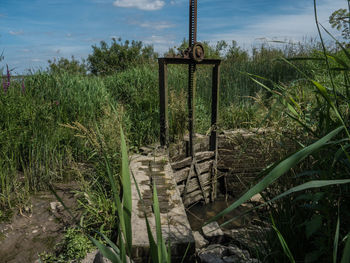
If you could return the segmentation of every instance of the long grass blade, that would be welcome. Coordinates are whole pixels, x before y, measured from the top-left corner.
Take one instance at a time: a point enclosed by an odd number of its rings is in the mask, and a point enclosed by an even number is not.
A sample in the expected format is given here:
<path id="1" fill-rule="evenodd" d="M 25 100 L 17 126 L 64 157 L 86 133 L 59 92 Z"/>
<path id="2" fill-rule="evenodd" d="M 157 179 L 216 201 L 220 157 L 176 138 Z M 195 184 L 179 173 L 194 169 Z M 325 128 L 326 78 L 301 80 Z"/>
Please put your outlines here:
<path id="1" fill-rule="evenodd" d="M 274 202 L 291 194 L 302 191 L 315 188 L 320 188 L 329 186 L 333 185 L 350 184 L 350 179 L 346 179 L 342 180 L 314 180 L 292 188 L 279 195 L 264 203 L 260 205 L 254 207 L 246 211 L 240 215 L 233 218 L 227 221 L 219 226 L 223 227 L 249 213 L 252 211 L 257 209 L 268 205 Z"/>
<path id="2" fill-rule="evenodd" d="M 338 203 L 338 210 L 337 221 L 335 234 L 333 246 L 333 263 L 337 263 L 338 246 L 339 238 L 340 222 L 340 214 L 339 201 Z"/>
<path id="3" fill-rule="evenodd" d="M 346 243 L 344 249 L 342 258 L 341 263 L 346 263 L 350 262 L 350 232 L 349 232 L 346 238 Z"/>
<path id="4" fill-rule="evenodd" d="M 153 204 L 155 219 L 156 228 L 157 238 L 158 255 L 159 261 L 163 263 L 167 261 L 167 253 L 165 243 L 163 239 L 162 232 L 160 215 L 159 202 L 158 198 L 156 185 L 154 181 L 153 188 Z"/>
<path id="5" fill-rule="evenodd" d="M 267 176 L 262 179 L 259 183 L 254 186 L 249 190 L 241 197 L 227 208 L 211 219 L 205 224 L 215 221 L 222 216 L 224 216 L 248 200 L 253 196 L 258 193 L 264 190 L 268 186 L 275 181 L 286 172 L 308 156 L 323 147 L 326 143 L 340 132 L 344 127 L 339 127 L 328 134 L 314 143 L 306 147 L 280 162 L 280 163 L 269 172 Z"/>
<path id="6" fill-rule="evenodd" d="M 96 231 L 94 231 L 98 234 L 104 239 L 107 243 L 115 252 L 115 253 L 119 255 L 120 254 L 120 250 L 119 249 L 115 244 L 115 243 L 110 240 L 106 235 L 100 232 Z"/>
<path id="7" fill-rule="evenodd" d="M 277 228 L 274 221 L 273 217 L 271 215 L 272 227 L 276 233 L 280 242 L 284 252 L 286 256 L 287 256 L 291 263 L 295 263 L 295 260 L 284 238 L 280 231 Z"/>
<path id="8" fill-rule="evenodd" d="M 122 263 L 121 259 L 109 248 L 92 237 L 89 237 L 89 238 L 92 242 L 98 249 L 102 254 L 102 255 L 110 260 L 114 263 Z"/>
<path id="9" fill-rule="evenodd" d="M 120 127 L 121 142 L 122 162 L 122 173 L 123 195 L 123 201 L 124 219 L 126 235 L 125 237 L 128 248 L 128 252 L 130 253 L 131 252 L 132 244 L 132 229 L 131 222 L 132 200 L 131 185 L 130 174 L 128 156 L 126 143 L 124 133 L 122 127 Z"/>

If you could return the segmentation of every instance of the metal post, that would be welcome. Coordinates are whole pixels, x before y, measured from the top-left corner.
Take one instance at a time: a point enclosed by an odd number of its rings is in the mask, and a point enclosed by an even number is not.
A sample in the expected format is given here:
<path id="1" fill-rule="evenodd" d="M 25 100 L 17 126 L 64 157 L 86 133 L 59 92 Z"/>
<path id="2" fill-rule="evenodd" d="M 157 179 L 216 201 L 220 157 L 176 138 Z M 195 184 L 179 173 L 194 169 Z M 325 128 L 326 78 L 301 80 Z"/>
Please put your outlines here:
<path id="1" fill-rule="evenodd" d="M 166 64 L 164 59 L 160 59 L 158 60 L 159 66 L 159 85 L 160 107 L 160 142 L 161 146 L 168 146 L 169 141 L 168 120 L 168 97 L 167 76 L 167 64 Z"/>
<path id="2" fill-rule="evenodd" d="M 195 100 L 196 78 L 195 74 L 196 68 L 196 64 L 190 62 L 189 67 L 188 90 L 188 114 L 189 128 L 188 126 L 189 132 L 189 155 L 193 157 L 194 157 L 194 145 L 193 141 L 194 133 L 194 114 Z"/>
<path id="3" fill-rule="evenodd" d="M 211 127 L 212 129 L 210 139 L 210 150 L 212 151 L 216 151 L 217 143 L 217 129 L 218 111 L 219 99 L 218 101 L 219 89 L 219 85 L 220 65 L 216 64 L 213 69 L 212 84 L 212 102 L 211 109 L 212 107 L 211 120 Z"/>

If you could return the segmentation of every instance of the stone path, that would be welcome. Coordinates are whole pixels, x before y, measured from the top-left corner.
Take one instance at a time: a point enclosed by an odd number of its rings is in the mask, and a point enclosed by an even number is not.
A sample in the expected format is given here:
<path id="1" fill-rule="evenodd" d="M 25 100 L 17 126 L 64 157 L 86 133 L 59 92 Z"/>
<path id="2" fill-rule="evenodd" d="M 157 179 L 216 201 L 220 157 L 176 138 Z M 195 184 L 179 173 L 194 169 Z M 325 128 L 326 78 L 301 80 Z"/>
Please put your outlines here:
<path id="1" fill-rule="evenodd" d="M 140 200 L 134 181 L 132 180 L 132 196 L 133 207 L 132 216 L 133 238 L 133 256 L 134 262 L 146 262 L 149 254 L 149 244 L 144 214 L 146 213 L 152 229 L 154 237 L 156 240 L 155 227 L 155 221 L 152 206 L 153 184 L 155 183 L 157 190 L 160 206 L 162 231 L 164 239 L 171 244 L 171 254 L 173 262 L 181 262 L 187 248 L 189 247 L 186 258 L 184 262 L 190 262 L 195 250 L 194 240 L 191 229 L 179 191 L 176 186 L 176 182 L 174 178 L 173 171 L 170 165 L 168 154 L 156 153 L 158 154 L 151 153 L 148 155 L 135 155 L 131 157 L 130 166 L 130 170 L 135 176 L 143 201 Z"/>

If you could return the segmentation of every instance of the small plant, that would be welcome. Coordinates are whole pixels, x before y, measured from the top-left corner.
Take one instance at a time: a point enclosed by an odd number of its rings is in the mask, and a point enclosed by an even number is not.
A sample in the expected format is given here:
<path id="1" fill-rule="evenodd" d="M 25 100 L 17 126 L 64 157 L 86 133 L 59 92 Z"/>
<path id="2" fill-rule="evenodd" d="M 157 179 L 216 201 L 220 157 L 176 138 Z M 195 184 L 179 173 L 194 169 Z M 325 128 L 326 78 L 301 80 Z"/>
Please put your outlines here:
<path id="1" fill-rule="evenodd" d="M 69 228 L 66 232 L 62 241 L 55 246 L 58 255 L 53 254 L 49 253 L 44 253 L 40 255 L 40 261 L 47 263 L 52 263 L 56 262 L 59 263 L 78 262 L 85 257 L 87 253 L 91 251 L 94 247 L 90 240 L 88 238 L 81 230 L 74 228 Z"/>

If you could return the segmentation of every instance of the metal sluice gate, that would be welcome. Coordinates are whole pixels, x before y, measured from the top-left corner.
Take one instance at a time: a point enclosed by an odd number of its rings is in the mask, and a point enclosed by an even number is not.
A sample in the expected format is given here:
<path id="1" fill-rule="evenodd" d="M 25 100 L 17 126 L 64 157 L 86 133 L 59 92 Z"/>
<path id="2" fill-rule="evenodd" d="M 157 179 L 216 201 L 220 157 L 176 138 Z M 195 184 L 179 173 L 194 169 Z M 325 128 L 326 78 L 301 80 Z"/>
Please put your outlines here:
<path id="1" fill-rule="evenodd" d="M 169 146 L 168 109 L 168 95 L 167 72 L 167 66 L 170 64 L 181 64 L 188 65 L 188 123 L 189 139 L 188 152 L 192 159 L 192 164 L 188 176 L 186 185 L 187 185 L 193 173 L 198 177 L 199 183 L 201 185 L 195 153 L 194 144 L 194 118 L 196 79 L 196 71 L 197 65 L 213 65 L 212 76 L 212 93 L 211 116 L 211 129 L 209 147 L 208 151 L 214 151 L 215 155 L 215 161 L 217 158 L 217 131 L 218 109 L 219 81 L 221 59 L 206 59 L 203 45 L 199 42 L 197 42 L 197 0 L 189 0 L 189 47 L 181 52 L 181 54 L 170 57 L 158 58 L 159 68 L 159 83 L 160 105 L 160 140 L 161 146 Z M 203 193 L 206 204 L 208 201 Z M 185 190 L 184 197 L 186 197 L 186 187 Z"/>

